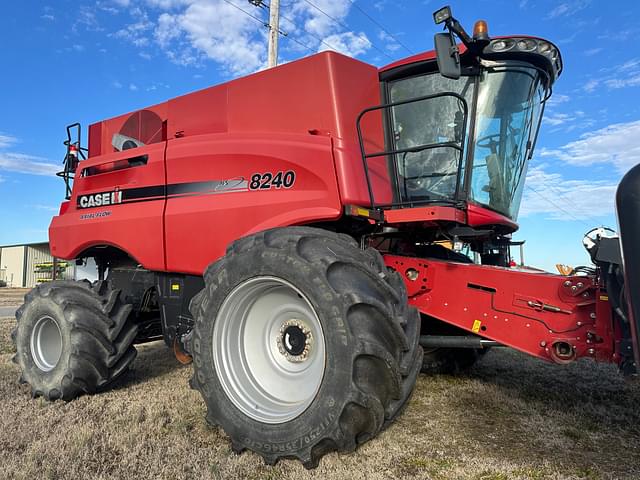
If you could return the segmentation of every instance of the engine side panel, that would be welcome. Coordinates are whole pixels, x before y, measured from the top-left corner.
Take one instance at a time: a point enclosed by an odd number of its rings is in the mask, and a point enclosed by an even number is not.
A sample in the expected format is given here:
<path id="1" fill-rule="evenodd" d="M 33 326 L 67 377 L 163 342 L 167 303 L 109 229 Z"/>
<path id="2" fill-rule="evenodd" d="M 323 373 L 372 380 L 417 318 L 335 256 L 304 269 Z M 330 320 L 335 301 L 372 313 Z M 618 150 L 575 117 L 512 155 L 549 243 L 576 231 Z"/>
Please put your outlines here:
<path id="1" fill-rule="evenodd" d="M 301 135 L 256 135 L 251 137 L 231 135 L 202 135 L 169 142 L 167 154 L 168 199 L 165 213 L 167 270 L 200 275 L 207 265 L 224 254 L 227 245 L 234 240 L 258 231 L 274 227 L 302 224 L 314 221 L 337 219 L 341 214 L 341 205 L 332 153 L 331 139 L 327 136 Z"/>
<path id="2" fill-rule="evenodd" d="M 164 187 L 166 182 L 164 157 L 166 142 L 160 142 L 129 150 L 94 157 L 80 163 L 74 185 L 72 196 L 63 214 L 53 217 L 49 230 L 49 234 L 52 254 L 59 258 L 74 259 L 87 248 L 98 245 L 108 245 L 116 247 L 126 252 L 149 270 L 164 270 L 164 224 L 163 215 L 165 204 Z"/>

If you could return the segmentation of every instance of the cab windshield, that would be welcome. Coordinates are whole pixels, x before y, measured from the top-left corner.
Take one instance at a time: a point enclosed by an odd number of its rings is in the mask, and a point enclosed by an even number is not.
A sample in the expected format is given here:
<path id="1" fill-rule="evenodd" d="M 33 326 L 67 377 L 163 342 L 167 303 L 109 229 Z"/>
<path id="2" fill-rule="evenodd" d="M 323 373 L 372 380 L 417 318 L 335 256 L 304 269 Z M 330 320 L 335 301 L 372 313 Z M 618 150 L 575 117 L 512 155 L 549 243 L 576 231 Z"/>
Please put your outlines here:
<path id="1" fill-rule="evenodd" d="M 464 198 L 487 207 L 515 220 L 518 212 L 528 161 L 532 151 L 540 121 L 545 94 L 544 77 L 535 68 L 521 64 L 504 64 L 482 69 L 480 76 L 463 76 L 457 80 L 446 79 L 437 72 L 394 81 L 389 84 L 388 92 L 391 105 L 434 95 L 438 96 L 390 107 L 387 116 L 392 132 L 393 151 L 400 152 L 393 155 L 393 166 L 399 183 L 396 194 L 400 203 L 414 202 L 453 201 Z"/>
<path id="2" fill-rule="evenodd" d="M 542 107 L 545 96 L 545 89 L 538 72 L 530 68 L 503 67 L 484 72 L 480 78 L 478 99 L 476 109 L 475 142 L 473 153 L 473 165 L 471 174 L 470 193 L 471 200 L 497 211 L 515 220 L 518 212 L 529 158 L 532 152 L 541 116 Z"/>

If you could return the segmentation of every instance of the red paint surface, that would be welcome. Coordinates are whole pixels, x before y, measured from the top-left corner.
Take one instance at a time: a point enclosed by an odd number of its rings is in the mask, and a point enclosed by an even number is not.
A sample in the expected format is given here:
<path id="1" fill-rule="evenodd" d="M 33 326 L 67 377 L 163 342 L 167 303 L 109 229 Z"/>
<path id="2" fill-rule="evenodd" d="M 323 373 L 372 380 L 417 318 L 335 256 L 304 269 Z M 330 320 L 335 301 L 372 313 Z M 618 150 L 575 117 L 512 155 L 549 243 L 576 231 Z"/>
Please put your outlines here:
<path id="1" fill-rule="evenodd" d="M 489 209 L 470 203 L 467 206 L 467 225 L 474 227 L 480 227 L 492 225 L 507 227 L 505 228 L 512 232 L 516 231 L 518 229 L 518 225 L 507 217 Z"/>
<path id="2" fill-rule="evenodd" d="M 420 259 L 390 255 L 385 255 L 385 263 L 402 275 L 407 286 L 409 301 L 423 313 L 473 333 L 474 322 L 480 321 L 479 335 L 546 360 L 553 361 L 551 347 L 554 342 L 564 341 L 573 346 L 577 357 L 590 357 L 602 361 L 617 362 L 618 340 L 615 335 L 610 306 L 599 286 L 586 277 L 567 277 L 543 273 L 534 273 L 506 268 Z M 570 313 L 556 313 L 533 308 L 528 305 L 528 301 L 556 306 Z M 414 269 L 419 273 L 415 281 L 408 280 L 406 273 L 408 269 Z"/>
<path id="3" fill-rule="evenodd" d="M 75 258 L 88 248 L 97 245 L 112 245 L 123 249 L 148 269 L 201 274 L 206 266 L 220 256 L 231 241 L 255 231 L 273 227 L 337 219 L 344 204 L 367 205 L 369 198 L 354 120 L 363 109 L 381 103 L 377 68 L 336 53 L 326 52 L 173 99 L 163 103 L 97 123 L 90 127 L 90 159 L 81 162 L 80 169 L 92 166 L 105 173 L 76 178 L 71 201 L 63 214 L 53 218 L 50 229 L 51 252 L 60 258 Z M 296 170 L 296 184 L 290 189 L 221 193 L 175 198 L 160 197 L 153 201 L 77 210 L 77 195 L 111 190 L 200 181 L 217 181 L 243 177 L 247 180 L 255 173 L 283 171 Z M 148 145 L 115 154 L 111 139 L 115 133 L 142 138 Z M 147 165 L 108 172 L 114 162 L 143 154 L 150 155 Z M 373 141 L 382 142 L 382 130 L 380 126 L 368 133 Z M 82 220 L 80 215 L 108 211 L 110 216 Z M 376 174 L 380 183 L 390 190 L 385 170 Z"/>
<path id="4" fill-rule="evenodd" d="M 386 222 L 392 224 L 413 223 L 417 222 L 427 224 L 433 224 L 439 222 L 453 222 L 465 224 L 466 215 L 463 210 L 454 207 L 438 206 L 431 207 L 422 207 L 395 209 L 385 210 L 384 217 Z"/>

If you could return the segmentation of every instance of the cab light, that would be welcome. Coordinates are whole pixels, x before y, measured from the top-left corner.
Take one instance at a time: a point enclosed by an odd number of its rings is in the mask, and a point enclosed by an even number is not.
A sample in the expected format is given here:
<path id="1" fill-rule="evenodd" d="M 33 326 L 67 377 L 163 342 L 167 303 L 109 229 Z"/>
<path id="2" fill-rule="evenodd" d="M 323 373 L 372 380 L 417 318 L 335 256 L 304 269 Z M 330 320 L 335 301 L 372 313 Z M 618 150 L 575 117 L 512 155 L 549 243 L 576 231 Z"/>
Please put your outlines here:
<path id="1" fill-rule="evenodd" d="M 538 48 L 538 52 L 542 54 L 548 55 L 551 51 L 552 49 L 551 45 L 547 42 L 540 42 Z"/>
<path id="2" fill-rule="evenodd" d="M 531 39 L 522 39 L 517 42 L 517 46 L 518 50 L 525 51 L 532 51 L 536 49 L 537 43 L 535 40 Z"/>
<path id="3" fill-rule="evenodd" d="M 491 47 L 494 51 L 499 52 L 501 52 L 506 51 L 510 49 L 514 46 L 514 42 L 509 40 L 503 40 L 501 39 L 494 42 L 493 42 Z"/>
<path id="4" fill-rule="evenodd" d="M 475 22 L 473 30 L 473 38 L 476 40 L 487 40 L 489 39 L 487 22 L 483 20 L 479 20 Z"/>

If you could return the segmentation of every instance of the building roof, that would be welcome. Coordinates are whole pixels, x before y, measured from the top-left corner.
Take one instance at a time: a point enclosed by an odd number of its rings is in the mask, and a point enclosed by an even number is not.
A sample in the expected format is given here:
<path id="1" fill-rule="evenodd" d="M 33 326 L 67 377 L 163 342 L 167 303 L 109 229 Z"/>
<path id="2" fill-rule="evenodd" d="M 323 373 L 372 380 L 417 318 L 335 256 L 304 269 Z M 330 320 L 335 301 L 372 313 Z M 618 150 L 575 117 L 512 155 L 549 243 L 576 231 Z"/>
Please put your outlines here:
<path id="1" fill-rule="evenodd" d="M 40 241 L 42 242 L 38 242 L 20 243 L 16 244 L 0 245 L 0 249 L 2 248 L 6 248 L 24 246 L 28 246 L 45 245 L 49 243 L 48 241 Z"/>

